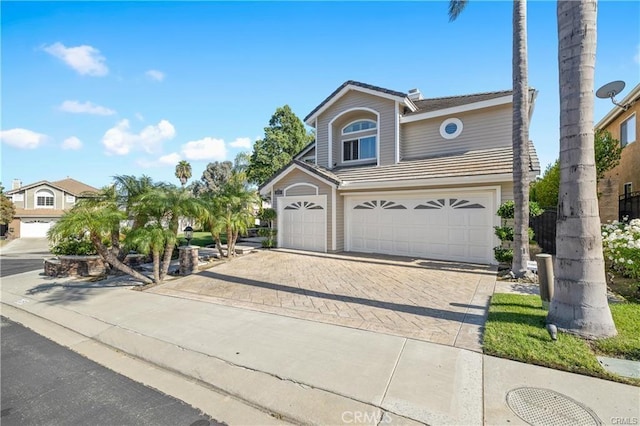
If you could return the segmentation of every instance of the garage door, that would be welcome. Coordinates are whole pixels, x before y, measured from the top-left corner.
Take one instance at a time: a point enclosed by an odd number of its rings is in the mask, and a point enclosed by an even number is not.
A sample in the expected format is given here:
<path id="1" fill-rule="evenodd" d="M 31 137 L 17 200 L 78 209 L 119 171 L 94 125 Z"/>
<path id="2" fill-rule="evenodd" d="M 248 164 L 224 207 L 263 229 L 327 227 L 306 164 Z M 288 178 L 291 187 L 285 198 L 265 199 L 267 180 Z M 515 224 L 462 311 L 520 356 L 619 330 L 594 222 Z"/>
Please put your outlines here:
<path id="1" fill-rule="evenodd" d="M 20 228 L 20 238 L 41 238 L 46 237 L 47 232 L 54 222 L 42 220 L 43 221 L 21 221 Z"/>
<path id="2" fill-rule="evenodd" d="M 326 252 L 326 219 L 327 215 L 326 206 L 326 195 L 312 196 L 282 197 L 278 198 L 278 243 L 279 247 L 290 248 L 304 250 Z"/>
<path id="3" fill-rule="evenodd" d="M 493 193 L 487 193 L 416 194 L 401 196 L 347 197 L 346 202 L 346 249 L 351 251 L 388 254 L 480 263 L 492 263 L 493 255 L 492 248 L 494 244 L 493 225 L 495 206 Z"/>

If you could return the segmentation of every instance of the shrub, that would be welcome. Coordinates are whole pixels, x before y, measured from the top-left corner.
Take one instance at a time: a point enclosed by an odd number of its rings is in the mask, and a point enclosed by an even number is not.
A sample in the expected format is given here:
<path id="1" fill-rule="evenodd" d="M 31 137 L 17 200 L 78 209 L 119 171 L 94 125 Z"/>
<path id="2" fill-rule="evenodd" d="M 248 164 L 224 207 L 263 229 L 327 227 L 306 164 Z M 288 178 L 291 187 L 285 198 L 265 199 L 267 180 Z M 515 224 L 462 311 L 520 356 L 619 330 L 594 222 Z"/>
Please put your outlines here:
<path id="1" fill-rule="evenodd" d="M 496 260 L 501 263 L 511 263 L 513 260 L 513 249 L 501 247 L 502 246 L 496 246 L 498 247 L 494 247 L 494 255 Z"/>
<path id="2" fill-rule="evenodd" d="M 605 258 L 609 260 L 612 269 L 623 276 L 634 279 L 640 279 L 640 219 L 634 219 L 629 222 L 620 222 L 616 221 L 602 226 L 603 248 Z"/>
<path id="3" fill-rule="evenodd" d="M 96 255 L 97 251 L 91 242 L 86 238 L 68 237 L 61 240 L 51 248 L 51 252 L 56 255 Z"/>
<path id="4" fill-rule="evenodd" d="M 276 236 L 278 232 L 272 228 L 260 228 L 258 231 L 259 236 L 266 237 L 261 244 L 263 248 L 275 248 L 277 244 Z"/>

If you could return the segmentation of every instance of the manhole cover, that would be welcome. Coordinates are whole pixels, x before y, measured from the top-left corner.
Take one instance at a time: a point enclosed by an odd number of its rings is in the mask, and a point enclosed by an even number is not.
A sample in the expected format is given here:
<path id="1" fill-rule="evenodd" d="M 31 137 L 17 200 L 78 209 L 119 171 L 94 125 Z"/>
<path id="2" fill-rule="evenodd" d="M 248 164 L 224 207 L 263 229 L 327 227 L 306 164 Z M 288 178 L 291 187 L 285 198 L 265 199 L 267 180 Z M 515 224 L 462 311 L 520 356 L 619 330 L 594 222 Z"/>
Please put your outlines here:
<path id="1" fill-rule="evenodd" d="M 576 401 L 567 396 L 551 390 L 536 388 L 523 387 L 509 391 L 507 395 L 507 403 L 511 410 L 523 420 L 531 425 L 602 425 L 602 421 L 592 411 Z"/>

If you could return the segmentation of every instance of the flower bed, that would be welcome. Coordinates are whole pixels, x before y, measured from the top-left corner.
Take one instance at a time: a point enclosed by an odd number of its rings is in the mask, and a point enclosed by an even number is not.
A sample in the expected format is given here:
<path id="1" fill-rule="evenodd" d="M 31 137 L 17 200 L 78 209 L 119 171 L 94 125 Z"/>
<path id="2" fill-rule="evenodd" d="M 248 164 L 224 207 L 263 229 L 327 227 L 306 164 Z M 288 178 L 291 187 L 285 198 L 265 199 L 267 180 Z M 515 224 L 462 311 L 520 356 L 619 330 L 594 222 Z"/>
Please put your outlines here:
<path id="1" fill-rule="evenodd" d="M 612 270 L 625 277 L 640 280 L 640 219 L 634 219 L 628 222 L 620 222 L 616 221 L 602 226 L 603 246 L 604 256 L 608 261 Z"/>

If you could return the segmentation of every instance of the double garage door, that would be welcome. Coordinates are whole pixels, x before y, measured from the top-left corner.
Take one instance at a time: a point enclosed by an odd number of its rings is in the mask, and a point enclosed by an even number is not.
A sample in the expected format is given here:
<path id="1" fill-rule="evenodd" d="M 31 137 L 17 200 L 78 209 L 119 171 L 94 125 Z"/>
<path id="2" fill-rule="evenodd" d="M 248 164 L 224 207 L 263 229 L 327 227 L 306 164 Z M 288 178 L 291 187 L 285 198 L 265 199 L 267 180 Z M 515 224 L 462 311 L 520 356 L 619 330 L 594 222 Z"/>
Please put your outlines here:
<path id="1" fill-rule="evenodd" d="M 354 252 L 375 253 L 478 263 L 492 263 L 494 239 L 493 227 L 496 208 L 495 192 L 418 192 L 407 195 L 370 195 L 344 196 L 344 250 Z M 285 197 L 278 198 L 278 243 L 280 247 L 327 252 L 327 217 L 327 201 L 325 195 L 313 196 Z"/>
<path id="2" fill-rule="evenodd" d="M 55 222 L 52 220 L 45 219 L 41 220 L 22 220 L 20 224 L 20 238 L 42 238 L 46 237 L 47 232 L 50 228 Z"/>
<path id="3" fill-rule="evenodd" d="M 388 254 L 479 263 L 492 263 L 493 232 L 495 205 L 493 192 L 471 193 L 419 193 L 403 196 L 367 196 L 347 197 L 345 201 L 345 249 L 349 251 Z"/>

